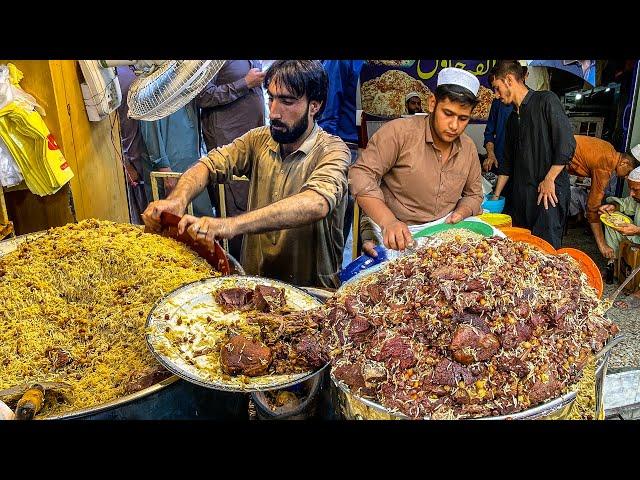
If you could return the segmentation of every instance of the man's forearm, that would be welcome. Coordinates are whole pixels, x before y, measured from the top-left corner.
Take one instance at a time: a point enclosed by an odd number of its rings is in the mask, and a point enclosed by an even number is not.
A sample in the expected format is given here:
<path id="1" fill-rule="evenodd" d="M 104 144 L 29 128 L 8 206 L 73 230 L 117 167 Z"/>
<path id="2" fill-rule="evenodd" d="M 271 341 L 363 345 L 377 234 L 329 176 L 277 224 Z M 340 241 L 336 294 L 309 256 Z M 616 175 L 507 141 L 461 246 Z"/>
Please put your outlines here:
<path id="1" fill-rule="evenodd" d="M 598 247 L 605 245 L 606 242 L 605 239 L 601 222 L 598 222 L 594 223 L 590 223 L 590 227 L 594 235 L 594 238 Z"/>
<path id="2" fill-rule="evenodd" d="M 374 197 L 358 196 L 357 201 L 360 206 L 366 214 L 369 217 L 379 226 L 382 228 L 386 225 L 397 220 L 396 216 L 393 213 L 382 200 Z"/>
<path id="3" fill-rule="evenodd" d="M 492 142 L 487 142 L 485 146 L 485 148 L 487 152 L 488 155 L 492 155 L 495 156 L 494 145 L 494 143 Z"/>
<path id="4" fill-rule="evenodd" d="M 206 188 L 209 177 L 209 170 L 203 163 L 199 162 L 198 163 L 189 168 L 180 178 L 176 186 L 167 198 L 170 199 L 179 200 L 185 208 L 191 200 Z"/>
<path id="5" fill-rule="evenodd" d="M 237 227 L 238 234 L 253 234 L 293 228 L 308 225 L 324 218 L 329 212 L 329 204 L 323 196 L 313 190 L 308 190 L 284 199 L 262 208 L 234 217 Z"/>
<path id="6" fill-rule="evenodd" d="M 499 196 L 506 184 L 509 179 L 509 175 L 499 175 L 498 178 L 496 185 L 494 195 Z"/>
<path id="7" fill-rule="evenodd" d="M 566 168 L 566 165 L 553 165 L 545 177 L 545 180 L 555 181 L 556 177 Z"/>

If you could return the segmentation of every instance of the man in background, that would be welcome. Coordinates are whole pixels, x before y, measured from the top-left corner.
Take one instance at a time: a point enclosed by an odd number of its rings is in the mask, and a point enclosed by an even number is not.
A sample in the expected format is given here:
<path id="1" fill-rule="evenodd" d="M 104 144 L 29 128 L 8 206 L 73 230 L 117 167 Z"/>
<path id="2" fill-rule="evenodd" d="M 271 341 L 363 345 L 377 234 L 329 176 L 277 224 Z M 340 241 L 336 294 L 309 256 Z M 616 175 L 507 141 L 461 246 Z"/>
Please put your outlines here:
<path id="1" fill-rule="evenodd" d="M 421 100 L 417 92 L 412 92 L 407 94 L 405 98 L 405 103 L 408 114 L 412 115 L 418 113 L 424 113 L 421 104 Z"/>
<path id="2" fill-rule="evenodd" d="M 264 97 L 261 85 L 265 77 L 260 60 L 228 60 L 204 90 L 196 98 L 196 103 L 200 110 L 201 127 L 207 151 L 226 145 L 250 130 L 265 125 Z M 226 216 L 231 217 L 246 212 L 249 189 L 249 182 L 238 180 L 224 184 Z M 221 208 L 219 204 L 218 185 L 212 185 L 207 188 L 212 203 L 216 211 L 216 216 L 221 217 Z M 242 243 L 242 235 L 229 240 L 229 252 L 236 258 L 240 258 Z"/>
<path id="3" fill-rule="evenodd" d="M 145 189 L 143 169 L 144 162 L 148 162 L 148 154 L 140 130 L 140 121 L 128 117 L 127 97 L 130 85 L 135 80 L 136 76 L 131 68 L 127 66 L 117 67 L 117 77 L 121 87 L 122 101 L 117 110 L 120 126 L 124 168 L 125 172 L 130 222 L 139 225 L 143 224 L 141 216 L 148 204 L 148 200 Z"/>
<path id="4" fill-rule="evenodd" d="M 321 63 L 327 74 L 329 82 L 326 107 L 318 123 L 326 132 L 340 137 L 350 149 L 351 155 L 350 165 L 355 162 L 358 154 L 358 132 L 356 124 L 356 94 L 361 69 L 364 62 L 363 60 L 325 60 Z M 344 240 L 347 241 L 352 224 L 354 212 L 354 197 L 347 192 L 347 206 L 345 212 L 343 231 Z"/>

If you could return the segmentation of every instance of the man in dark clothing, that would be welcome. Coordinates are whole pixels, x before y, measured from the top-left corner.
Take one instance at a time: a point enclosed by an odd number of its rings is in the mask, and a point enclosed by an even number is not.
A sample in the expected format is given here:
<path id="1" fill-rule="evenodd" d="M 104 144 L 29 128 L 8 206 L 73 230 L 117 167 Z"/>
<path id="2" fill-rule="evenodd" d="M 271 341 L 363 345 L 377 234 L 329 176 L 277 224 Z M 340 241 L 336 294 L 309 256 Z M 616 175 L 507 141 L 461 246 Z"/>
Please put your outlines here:
<path id="1" fill-rule="evenodd" d="M 494 198 L 499 196 L 508 180 L 512 177 L 512 216 L 514 225 L 530 229 L 534 235 L 541 237 L 557 248 L 561 247 L 563 230 L 568 210 L 570 197 L 569 177 L 565 167 L 572 159 L 576 146 L 570 122 L 557 96 L 549 91 L 534 92 L 525 85 L 522 67 L 516 60 L 505 60 L 497 63 L 490 72 L 489 79 L 495 92 L 504 104 L 513 104 L 514 109 L 507 122 L 505 137 L 505 154 L 503 163 L 500 167 Z"/>
<path id="2" fill-rule="evenodd" d="M 122 101 L 117 110 L 120 125 L 122 146 L 130 219 L 131 223 L 143 225 L 141 215 L 148 205 L 148 201 L 144 186 L 143 163 L 148 161 L 148 154 L 140 130 L 140 121 L 128 118 L 127 96 L 131 83 L 135 80 L 136 76 L 129 66 L 117 67 L 117 76 L 122 92 Z"/>
<path id="3" fill-rule="evenodd" d="M 197 107 L 200 107 L 201 126 L 207 151 L 229 144 L 250 130 L 265 125 L 265 107 L 262 83 L 265 75 L 260 60 L 228 60 L 207 87 L 196 98 Z M 233 181 L 224 185 L 226 215 L 230 217 L 239 215 L 246 212 L 249 189 L 249 181 Z M 229 251 L 236 258 L 240 258 L 242 235 L 229 240 Z M 208 188 L 210 198 L 216 210 L 216 216 L 221 216 L 217 184 Z"/>

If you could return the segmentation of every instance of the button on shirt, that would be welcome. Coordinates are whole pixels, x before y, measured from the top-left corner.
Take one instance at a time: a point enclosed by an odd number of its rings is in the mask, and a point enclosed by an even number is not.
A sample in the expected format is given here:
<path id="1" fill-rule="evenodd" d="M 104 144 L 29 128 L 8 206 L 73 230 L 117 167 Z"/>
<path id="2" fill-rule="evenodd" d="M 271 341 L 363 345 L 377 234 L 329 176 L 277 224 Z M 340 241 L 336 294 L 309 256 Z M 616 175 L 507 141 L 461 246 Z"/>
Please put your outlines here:
<path id="1" fill-rule="evenodd" d="M 408 224 L 420 224 L 443 218 L 457 207 L 466 206 L 472 215 L 481 213 L 482 195 L 481 168 L 476 147 L 471 138 L 464 133 L 453 142 L 451 153 L 447 161 L 442 162 L 442 153 L 434 144 L 428 116 L 415 116 L 393 120 L 384 124 L 370 139 L 367 147 L 348 172 L 351 194 L 374 197 L 382 200 L 399 220 Z"/>
<path id="2" fill-rule="evenodd" d="M 329 213 L 325 218 L 311 224 L 295 228 L 243 236 L 241 263 L 248 274 L 273 278 L 297 285 L 336 288 L 340 285 L 338 274 L 341 265 L 344 242 L 342 231 L 346 204 L 347 180 L 347 171 L 350 160 L 350 150 L 339 137 L 326 133 L 316 124 L 309 136 L 298 149 L 282 159 L 280 145 L 270 136 L 269 127 L 255 128 L 225 146 L 212 150 L 200 160 L 209 170 L 211 183 L 226 183 L 234 176 L 246 175 L 250 180 L 248 211 L 259 209 L 306 190 L 313 190 L 325 198 L 329 206 Z"/>

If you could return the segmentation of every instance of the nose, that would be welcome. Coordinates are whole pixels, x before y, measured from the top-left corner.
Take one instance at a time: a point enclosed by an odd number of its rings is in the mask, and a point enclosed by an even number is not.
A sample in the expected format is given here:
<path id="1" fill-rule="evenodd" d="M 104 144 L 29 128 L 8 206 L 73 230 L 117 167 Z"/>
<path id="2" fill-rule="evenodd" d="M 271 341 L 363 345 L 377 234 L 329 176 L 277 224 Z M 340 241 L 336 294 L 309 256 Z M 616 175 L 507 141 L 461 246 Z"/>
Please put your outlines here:
<path id="1" fill-rule="evenodd" d="M 279 120 L 282 118 L 282 114 L 281 114 L 278 102 L 276 100 L 272 100 L 270 103 L 269 108 L 269 119 L 272 120 Z"/>
<path id="2" fill-rule="evenodd" d="M 456 132 L 458 131 L 459 123 L 457 116 L 454 115 L 451 119 L 449 125 L 449 127 L 452 132 Z"/>

